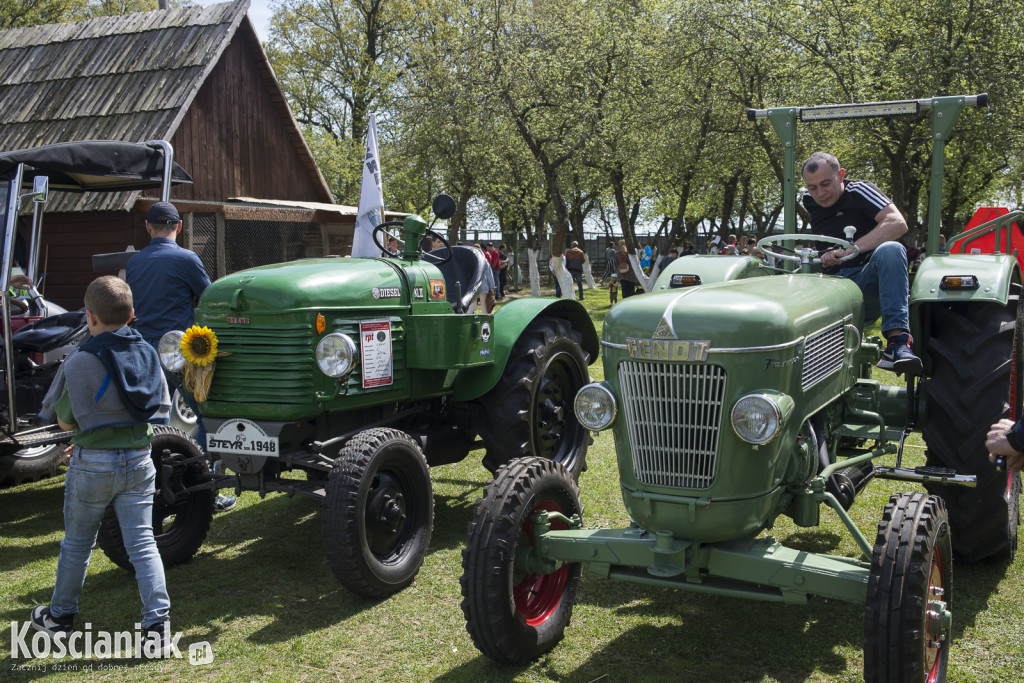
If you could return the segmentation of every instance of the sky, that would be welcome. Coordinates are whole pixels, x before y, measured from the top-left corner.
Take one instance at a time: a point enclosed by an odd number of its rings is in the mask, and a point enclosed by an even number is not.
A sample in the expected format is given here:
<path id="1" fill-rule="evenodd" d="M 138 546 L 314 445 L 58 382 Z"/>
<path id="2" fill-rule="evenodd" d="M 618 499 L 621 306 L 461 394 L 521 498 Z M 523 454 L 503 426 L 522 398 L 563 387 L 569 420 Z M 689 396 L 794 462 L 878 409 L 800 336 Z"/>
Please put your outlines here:
<path id="1" fill-rule="evenodd" d="M 272 12 L 269 6 L 270 0 L 250 0 L 250 6 L 248 10 L 248 16 L 254 25 L 261 42 L 265 42 L 268 36 L 269 24 Z M 219 2 L 223 2 L 226 0 L 193 0 L 193 4 L 204 5 L 215 4 Z"/>

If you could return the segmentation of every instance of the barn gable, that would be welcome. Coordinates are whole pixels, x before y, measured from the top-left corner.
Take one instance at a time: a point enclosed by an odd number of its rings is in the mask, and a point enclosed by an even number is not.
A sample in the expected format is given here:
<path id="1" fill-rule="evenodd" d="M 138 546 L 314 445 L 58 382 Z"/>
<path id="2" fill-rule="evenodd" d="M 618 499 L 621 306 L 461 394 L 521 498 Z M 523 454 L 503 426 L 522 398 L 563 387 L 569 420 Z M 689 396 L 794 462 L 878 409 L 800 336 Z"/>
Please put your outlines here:
<path id="1" fill-rule="evenodd" d="M 248 0 L 139 13 L 66 24 L 56 24 L 0 31 L 0 139 L 6 151 L 65 141 L 107 139 L 135 142 L 162 139 L 171 141 L 177 161 L 193 175 L 194 185 L 173 188 L 171 198 L 185 217 L 191 203 L 201 204 L 205 213 L 233 197 L 331 204 L 333 198 L 291 113 L 247 14 Z M 91 254 L 145 247 L 144 213 L 158 191 L 110 193 L 54 194 L 47 208 L 40 267 L 47 272 L 45 295 L 62 305 L 79 307 L 83 288 L 92 277 Z M 231 259 L 212 251 L 203 258 L 211 276 L 224 275 L 217 267 Z M 334 230 L 353 221 L 339 212 Z M 189 231 L 182 240 L 185 246 L 193 246 Z M 308 216 L 296 214 L 295 222 L 308 222 Z M 287 212 L 276 211 L 277 217 L 288 221 Z"/>

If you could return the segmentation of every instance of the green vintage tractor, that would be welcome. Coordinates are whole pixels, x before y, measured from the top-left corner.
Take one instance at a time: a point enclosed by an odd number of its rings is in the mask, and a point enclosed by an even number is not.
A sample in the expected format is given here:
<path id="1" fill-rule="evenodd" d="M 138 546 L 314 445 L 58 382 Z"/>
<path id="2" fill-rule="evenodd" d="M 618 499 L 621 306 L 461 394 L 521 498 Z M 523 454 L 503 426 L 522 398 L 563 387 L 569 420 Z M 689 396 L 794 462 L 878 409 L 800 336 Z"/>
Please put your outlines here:
<path id="1" fill-rule="evenodd" d="M 798 263 L 797 271 L 770 268 L 751 257 L 682 257 L 657 279 L 653 292 L 615 305 L 605 320 L 601 342 L 605 379 L 581 389 L 574 406 L 581 423 L 594 430 L 612 429 L 629 525 L 622 529 L 586 529 L 576 480 L 555 462 L 522 458 L 502 467 L 477 504 L 463 557 L 462 606 L 473 641 L 488 658 L 516 664 L 538 657 L 564 637 L 585 562 L 598 577 L 764 601 L 803 603 L 815 594 L 865 604 L 865 678 L 874 681 L 943 680 L 951 642 L 952 559 L 1011 558 L 1016 548 L 1020 478 L 993 467 L 983 446 L 988 425 L 1021 408 L 1021 267 L 1013 255 L 940 255 L 936 253 L 944 142 L 963 107 L 984 105 L 984 95 L 825 107 L 791 107 L 752 112 L 771 121 L 785 143 L 786 233 L 794 232 L 796 127 L 799 120 L 930 112 L 935 140 L 929 256 L 918 273 L 910 299 L 915 351 L 925 360 L 925 377 L 890 387 L 870 378 L 883 341 L 864 334 L 863 296 L 853 281 L 821 275 L 817 249 L 794 247 L 793 234 L 768 237 L 758 246 Z M 788 548 L 764 532 L 783 514 L 802 527 L 817 526 L 823 505 L 840 517 L 863 557 L 849 558 Z M 866 537 L 846 512 L 860 490 L 875 477 L 923 484 L 927 490 L 892 496 L 873 539 Z M 927 465 L 903 467 L 903 441 L 912 430 L 921 430 L 927 445 Z M 1021 214 L 1012 214 L 985 227 L 1002 235 Z"/>
<path id="2" fill-rule="evenodd" d="M 185 375 L 185 387 L 201 385 L 189 373 L 207 374 L 208 393 L 197 392 L 210 454 L 220 458 L 233 475 L 211 475 L 219 485 L 246 491 L 304 496 L 323 502 L 323 540 L 330 567 L 341 583 L 354 592 L 375 598 L 390 594 L 411 583 L 427 551 L 434 516 L 430 466 L 461 461 L 475 448 L 487 447 L 483 464 L 492 470 L 525 453 L 557 463 L 574 476 L 582 470 L 591 436 L 572 413 L 573 397 L 589 380 L 588 366 L 598 356 L 598 337 L 586 311 L 577 301 L 525 298 L 504 304 L 494 315 L 471 313 L 487 264 L 480 249 L 449 245 L 417 215 L 379 226 L 372 235 L 383 253 L 387 229 L 399 227 L 405 249 L 395 258 L 314 258 L 237 272 L 213 283 L 202 295 L 196 311 L 196 324 L 208 329 L 169 333 L 160 344 L 164 368 Z M 216 361 L 200 367 L 183 356 L 183 332 L 186 349 L 197 334 L 216 344 Z M 450 217 L 455 204 L 443 194 L 433 206 L 438 218 Z M 445 246 L 422 253 L 419 245 L 426 235 L 442 240 Z"/>

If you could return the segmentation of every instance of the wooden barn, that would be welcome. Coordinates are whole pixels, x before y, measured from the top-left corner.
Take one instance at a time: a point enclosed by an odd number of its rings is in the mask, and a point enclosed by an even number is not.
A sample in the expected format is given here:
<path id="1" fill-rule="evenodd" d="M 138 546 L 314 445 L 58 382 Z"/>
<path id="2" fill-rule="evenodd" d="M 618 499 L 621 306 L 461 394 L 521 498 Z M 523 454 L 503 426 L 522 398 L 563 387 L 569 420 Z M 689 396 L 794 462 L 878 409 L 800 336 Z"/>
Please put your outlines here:
<path id="1" fill-rule="evenodd" d="M 350 253 L 356 209 L 336 205 L 289 109 L 247 14 L 248 0 L 131 14 L 76 23 L 46 25 L 0 32 L 0 144 L 5 151 L 65 141 L 108 139 L 137 142 L 162 139 L 172 142 L 176 161 L 194 177 L 195 185 L 174 187 L 171 198 L 183 216 L 184 230 L 178 242 L 197 251 L 213 279 L 242 268 L 310 256 Z M 47 207 L 39 271 L 46 274 L 40 288 L 46 297 L 68 308 L 79 308 L 85 286 L 93 277 L 91 254 L 144 248 L 149 239 L 144 226 L 145 213 L 159 191 L 79 194 L 54 193 Z"/>

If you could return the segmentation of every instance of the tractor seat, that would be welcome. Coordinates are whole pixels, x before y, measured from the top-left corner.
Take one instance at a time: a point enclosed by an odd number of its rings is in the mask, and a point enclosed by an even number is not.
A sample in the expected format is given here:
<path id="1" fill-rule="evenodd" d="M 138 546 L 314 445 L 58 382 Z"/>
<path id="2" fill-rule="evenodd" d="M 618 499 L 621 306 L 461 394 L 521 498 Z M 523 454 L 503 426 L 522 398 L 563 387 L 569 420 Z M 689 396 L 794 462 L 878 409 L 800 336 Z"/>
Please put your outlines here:
<path id="1" fill-rule="evenodd" d="M 84 309 L 46 317 L 24 326 L 12 335 L 12 343 L 15 350 L 32 353 L 44 353 L 69 343 L 86 332 L 86 315 Z"/>
<path id="2" fill-rule="evenodd" d="M 452 258 L 446 263 L 437 265 L 445 280 L 446 296 L 456 313 L 463 313 L 469 310 L 482 285 L 485 267 L 489 267 L 483 252 L 472 246 L 454 246 L 452 250 Z M 427 253 L 432 256 L 443 258 L 448 255 L 448 249 L 443 247 Z M 461 298 L 457 297 L 459 290 L 457 285 L 461 285 Z M 433 262 L 430 258 L 427 262 Z"/>

